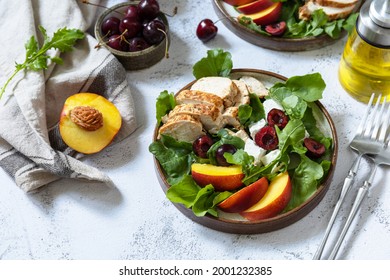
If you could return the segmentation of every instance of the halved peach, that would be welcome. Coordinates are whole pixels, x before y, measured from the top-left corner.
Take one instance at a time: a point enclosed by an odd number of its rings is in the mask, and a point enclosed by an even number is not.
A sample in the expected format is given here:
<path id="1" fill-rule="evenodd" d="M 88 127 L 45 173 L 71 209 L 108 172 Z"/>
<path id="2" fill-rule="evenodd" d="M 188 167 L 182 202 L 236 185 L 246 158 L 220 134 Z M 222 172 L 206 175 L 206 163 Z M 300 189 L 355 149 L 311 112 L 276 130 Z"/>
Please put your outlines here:
<path id="1" fill-rule="evenodd" d="M 282 212 L 289 202 L 291 198 L 292 192 L 292 186 L 290 178 L 287 172 L 284 172 L 275 177 L 271 182 L 266 193 L 256 204 L 240 213 L 240 215 L 247 219 L 251 221 L 255 221 L 270 218 L 275 216 Z"/>
<path id="2" fill-rule="evenodd" d="M 282 10 L 282 4 L 281 2 L 277 2 L 265 9 L 253 14 L 240 14 L 237 19 L 241 19 L 243 17 L 248 17 L 252 19 L 254 23 L 261 26 L 270 24 L 276 22 L 279 18 L 281 14 Z"/>
<path id="3" fill-rule="evenodd" d="M 63 140 L 68 146 L 77 151 L 86 154 L 90 154 L 98 152 L 110 144 L 122 125 L 122 119 L 120 113 L 115 105 L 102 96 L 92 93 L 79 93 L 71 96 L 65 101 L 60 117 L 59 128 L 60 133 Z"/>
<path id="4" fill-rule="evenodd" d="M 243 211 L 254 205 L 256 203 L 263 197 L 266 192 L 268 188 L 268 181 L 264 176 L 262 178 L 251 184 L 245 187 L 233 194 L 218 205 L 219 208 L 225 212 L 232 213 L 238 213 Z"/>
<path id="5" fill-rule="evenodd" d="M 271 0 L 256 0 L 256 1 L 245 4 L 237 7 L 237 10 L 242 13 L 245 14 L 252 14 L 257 13 L 273 5 L 275 3 Z"/>
<path id="6" fill-rule="evenodd" d="M 237 189 L 243 185 L 242 180 L 244 177 L 241 166 L 237 165 L 225 166 L 217 166 L 209 164 L 194 163 L 191 167 L 191 174 L 194 180 L 199 186 L 203 187 L 209 184 L 212 184 L 216 191 L 229 191 Z"/>

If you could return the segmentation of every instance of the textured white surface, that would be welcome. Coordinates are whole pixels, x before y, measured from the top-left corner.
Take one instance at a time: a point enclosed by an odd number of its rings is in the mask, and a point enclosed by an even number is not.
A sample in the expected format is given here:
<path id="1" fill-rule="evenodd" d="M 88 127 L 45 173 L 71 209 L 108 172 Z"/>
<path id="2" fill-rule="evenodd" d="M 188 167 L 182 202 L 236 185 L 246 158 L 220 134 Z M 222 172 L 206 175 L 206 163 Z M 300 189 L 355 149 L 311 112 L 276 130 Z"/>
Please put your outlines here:
<path id="1" fill-rule="evenodd" d="M 205 45 L 195 37 L 195 30 L 198 22 L 205 18 L 217 19 L 210 1 L 194 0 L 190 1 L 170 0 L 160 0 L 161 8 L 169 12 L 177 5 L 179 14 L 169 19 L 171 34 L 170 58 L 146 70 L 128 73 L 128 79 L 136 105 L 139 128 L 131 137 L 97 155 L 88 157 L 85 161 L 105 171 L 116 184 L 117 189 L 109 189 L 105 186 L 93 183 L 64 180 L 53 183 L 38 193 L 25 195 L 1 169 L 0 174 L 0 259 L 220 259 L 311 259 L 317 249 L 338 196 L 341 183 L 349 168 L 355 155 L 348 147 L 365 106 L 348 96 L 338 82 L 337 67 L 345 42 L 345 38 L 330 46 L 314 51 L 293 53 L 272 51 L 249 44 L 230 32 L 221 22 L 217 24 L 219 32 L 215 39 Z M 303 219 L 286 228 L 270 233 L 254 235 L 237 235 L 217 232 L 194 223 L 180 213 L 165 197 L 158 183 L 154 170 L 152 156 L 148 151 L 155 124 L 155 99 L 162 90 L 174 92 L 193 80 L 192 65 L 206 54 L 206 50 L 217 47 L 230 51 L 233 57 L 234 68 L 256 68 L 275 72 L 285 76 L 302 75 L 315 72 L 320 72 L 327 85 L 322 102 L 330 113 L 336 126 L 339 142 L 339 155 L 334 179 L 328 193 L 317 207 Z M 384 168 L 378 172 L 373 188 L 364 202 L 342 246 L 339 259 L 390 259 L 390 207 L 389 168 Z M 339 230 L 351 205 L 350 197 L 335 224 L 335 233 Z M 369 172 L 369 164 L 364 160 L 356 183 L 360 183 Z M 105 1 L 111 5 L 122 1 Z"/>

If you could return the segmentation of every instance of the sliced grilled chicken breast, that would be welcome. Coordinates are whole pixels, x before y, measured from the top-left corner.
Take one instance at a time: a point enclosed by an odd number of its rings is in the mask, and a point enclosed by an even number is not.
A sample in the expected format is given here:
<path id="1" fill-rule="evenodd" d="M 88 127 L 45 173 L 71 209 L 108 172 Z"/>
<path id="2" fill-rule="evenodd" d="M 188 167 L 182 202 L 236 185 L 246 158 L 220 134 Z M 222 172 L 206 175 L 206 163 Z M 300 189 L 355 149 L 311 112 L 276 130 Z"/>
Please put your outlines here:
<path id="1" fill-rule="evenodd" d="M 221 113 L 217 107 L 213 105 L 201 104 L 188 104 L 184 104 L 176 105 L 174 109 L 170 111 L 171 112 L 162 119 L 168 121 L 175 116 L 183 114 L 190 115 L 195 118 L 200 120 L 206 130 L 211 133 L 217 133 L 223 126 L 222 117 Z"/>
<path id="2" fill-rule="evenodd" d="M 198 120 L 192 116 L 183 114 L 179 114 L 171 118 L 164 124 L 160 127 L 159 132 L 158 139 L 162 133 L 170 136 L 174 138 L 178 141 L 192 142 L 199 136 L 204 134 L 202 123 Z"/>
<path id="3" fill-rule="evenodd" d="M 236 85 L 238 89 L 237 95 L 236 96 L 234 100 L 234 106 L 238 107 L 239 106 L 244 104 L 248 104 L 250 103 L 249 92 L 247 86 L 245 82 L 241 80 L 233 80 L 233 81 Z"/>
<path id="4" fill-rule="evenodd" d="M 341 8 L 357 4 L 359 0 L 315 0 L 314 2 L 322 6 L 326 6 L 331 7 Z"/>
<path id="5" fill-rule="evenodd" d="M 324 6 L 312 0 L 308 1 L 304 5 L 299 8 L 299 18 L 302 19 L 306 20 L 310 19 L 313 12 L 317 10 L 322 9 L 324 13 L 328 16 L 329 20 L 334 20 L 338 19 L 345 18 L 352 13 L 355 7 L 355 4 L 349 5 L 350 6 L 340 7 Z"/>
<path id="6" fill-rule="evenodd" d="M 241 125 L 238 119 L 238 107 L 230 107 L 226 109 L 222 115 L 224 124 L 226 125 L 230 125 L 238 129 L 240 129 Z"/>
<path id="7" fill-rule="evenodd" d="M 269 93 L 268 89 L 264 86 L 264 84 L 257 79 L 253 77 L 248 76 L 244 76 L 239 79 L 240 81 L 244 81 L 247 86 L 249 93 L 252 93 L 256 95 L 260 98 L 262 98 L 268 95 Z"/>
<path id="8" fill-rule="evenodd" d="M 221 113 L 224 109 L 223 101 L 220 97 L 213 94 L 195 90 L 183 90 L 177 94 L 176 99 L 177 104 L 200 104 L 213 105 L 218 108 Z"/>
<path id="9" fill-rule="evenodd" d="M 213 94 L 220 97 L 223 101 L 225 108 L 232 106 L 238 90 L 236 85 L 232 81 L 230 78 L 222 77 L 205 77 L 198 80 L 191 86 L 191 90 L 196 90 Z"/>

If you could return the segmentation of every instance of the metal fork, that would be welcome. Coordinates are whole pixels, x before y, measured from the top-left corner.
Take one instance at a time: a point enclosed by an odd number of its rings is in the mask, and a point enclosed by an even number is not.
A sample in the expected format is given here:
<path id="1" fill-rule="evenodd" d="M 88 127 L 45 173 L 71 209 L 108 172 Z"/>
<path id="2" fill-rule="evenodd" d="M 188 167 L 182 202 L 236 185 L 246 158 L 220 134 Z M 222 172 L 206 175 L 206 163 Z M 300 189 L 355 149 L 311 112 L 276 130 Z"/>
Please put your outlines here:
<path id="1" fill-rule="evenodd" d="M 390 106 L 388 106 L 387 113 L 382 125 L 378 141 L 381 143 L 385 143 L 385 148 L 379 153 L 375 155 L 367 155 L 367 157 L 373 160 L 374 167 L 367 179 L 364 181 L 363 185 L 359 188 L 354 202 L 342 231 L 328 259 L 335 259 L 341 244 L 344 239 L 347 232 L 360 207 L 363 200 L 372 184 L 375 175 L 377 170 L 380 165 L 390 165 L 390 155 L 389 138 L 385 141 L 389 125 L 390 111 Z M 383 106 L 385 103 L 384 99 Z M 381 107 L 384 108 L 384 106 Z"/>
<path id="2" fill-rule="evenodd" d="M 377 102 L 372 109 L 372 104 L 376 94 L 372 94 L 365 113 L 359 125 L 355 135 L 350 144 L 350 148 L 356 151 L 358 155 L 354 161 L 345 179 L 338 199 L 328 224 L 323 238 L 313 258 L 315 261 L 320 259 L 332 228 L 336 217 L 345 198 L 353 182 L 357 172 L 362 156 L 366 154 L 376 154 L 379 152 L 383 145 L 367 145 L 367 143 L 376 142 L 372 140 L 376 139 L 382 113 L 377 114 L 380 102 L 381 96 L 380 94 L 377 98 Z M 371 134 L 373 124 L 376 124 L 373 132 Z"/>

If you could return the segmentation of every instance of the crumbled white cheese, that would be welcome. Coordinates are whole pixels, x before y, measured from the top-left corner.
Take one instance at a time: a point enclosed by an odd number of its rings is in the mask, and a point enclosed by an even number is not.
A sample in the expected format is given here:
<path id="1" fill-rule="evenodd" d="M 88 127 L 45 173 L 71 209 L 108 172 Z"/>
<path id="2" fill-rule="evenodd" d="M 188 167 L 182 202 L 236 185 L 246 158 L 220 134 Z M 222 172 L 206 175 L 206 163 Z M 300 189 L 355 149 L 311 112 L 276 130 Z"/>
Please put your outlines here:
<path id="1" fill-rule="evenodd" d="M 266 121 L 263 119 L 262 119 L 257 122 L 250 125 L 249 125 L 248 129 L 249 128 L 250 135 L 252 139 L 255 139 L 255 136 L 258 131 L 266 125 Z"/>
<path id="2" fill-rule="evenodd" d="M 234 133 L 234 136 L 241 138 L 243 141 L 247 141 L 245 140 L 249 139 L 249 137 L 247 133 L 242 129 L 238 130 L 238 131 Z"/>
<path id="3" fill-rule="evenodd" d="M 266 150 L 256 145 L 256 143 L 252 140 L 248 138 L 245 142 L 245 146 L 244 151 L 248 153 L 250 155 L 254 157 L 254 164 L 257 165 L 261 163 L 261 161 L 262 157 L 266 154 Z"/>
<path id="4" fill-rule="evenodd" d="M 281 151 L 278 149 L 274 149 L 276 150 L 273 150 L 268 153 L 261 158 L 261 161 L 265 166 L 269 164 L 278 157 Z"/>
<path id="5" fill-rule="evenodd" d="M 272 99 L 266 99 L 263 103 L 264 108 L 265 112 L 265 115 L 266 117 L 271 110 L 276 108 L 277 109 L 284 111 L 283 107 L 278 103 Z"/>

